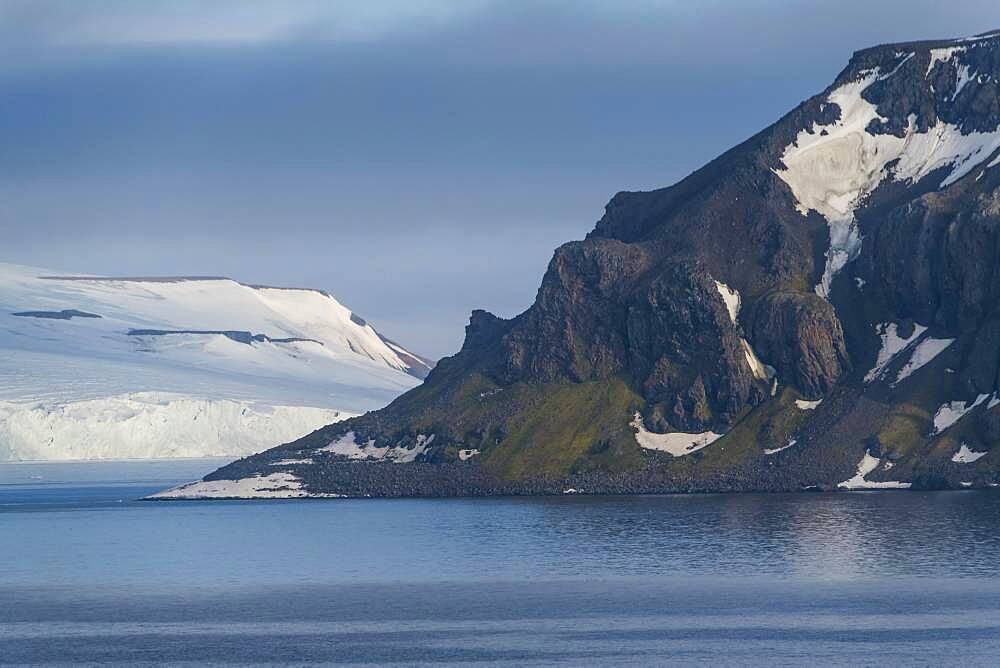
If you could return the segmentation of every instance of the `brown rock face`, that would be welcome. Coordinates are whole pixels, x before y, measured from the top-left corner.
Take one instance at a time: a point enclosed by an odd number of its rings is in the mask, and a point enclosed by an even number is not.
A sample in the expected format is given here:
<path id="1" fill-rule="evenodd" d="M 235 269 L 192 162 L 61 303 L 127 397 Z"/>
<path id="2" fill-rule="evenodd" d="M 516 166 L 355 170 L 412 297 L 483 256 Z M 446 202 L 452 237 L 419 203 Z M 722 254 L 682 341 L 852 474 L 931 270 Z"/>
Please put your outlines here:
<path id="1" fill-rule="evenodd" d="M 647 423 L 658 431 L 700 431 L 729 424 L 744 407 L 757 405 L 768 396 L 768 383 L 754 377 L 746 358 L 739 334 L 712 279 L 705 269 L 691 262 L 677 261 L 661 266 L 656 274 L 637 288 L 629 302 L 626 322 L 631 376 L 641 388 L 648 407 Z"/>
<path id="2" fill-rule="evenodd" d="M 755 306 L 752 318 L 752 340 L 758 353 L 776 369 L 780 378 L 795 387 L 805 396 L 814 399 L 822 397 L 851 366 L 845 345 L 841 324 L 832 305 L 815 294 L 786 292 L 775 292 L 760 299 Z"/>
<path id="3" fill-rule="evenodd" d="M 490 374 L 501 383 L 570 381 L 581 382 L 623 376 L 630 378 L 651 407 L 647 420 L 652 428 L 697 431 L 728 424 L 746 405 L 756 405 L 767 396 L 767 383 L 753 377 L 736 328 L 708 271 L 696 261 L 679 258 L 654 264 L 649 247 L 600 237 L 564 245 L 555 253 L 533 308 L 514 321 L 502 340 L 500 358 Z"/>
<path id="4" fill-rule="evenodd" d="M 627 362 L 625 333 L 622 326 L 626 312 L 625 299 L 633 282 L 648 269 L 651 259 L 641 247 L 607 239 L 568 243 L 557 250 L 550 264 L 533 307 L 519 318 L 502 343 L 506 353 L 497 374 L 506 383 L 522 380 L 541 382 L 566 379 L 578 382 L 609 377 L 620 372 Z"/>

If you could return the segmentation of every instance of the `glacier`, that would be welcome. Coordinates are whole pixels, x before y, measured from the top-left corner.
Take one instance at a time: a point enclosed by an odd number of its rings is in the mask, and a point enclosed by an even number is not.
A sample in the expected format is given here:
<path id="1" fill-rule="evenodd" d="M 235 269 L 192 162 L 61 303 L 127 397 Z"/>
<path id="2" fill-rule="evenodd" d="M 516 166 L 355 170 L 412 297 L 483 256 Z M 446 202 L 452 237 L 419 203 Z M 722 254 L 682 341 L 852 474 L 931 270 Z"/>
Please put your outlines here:
<path id="1" fill-rule="evenodd" d="M 247 285 L 224 277 L 114 278 L 62 274 L 48 270 L 0 263 L 0 460 L 36 460 L 243 456 L 299 437 L 329 423 L 379 407 L 419 383 L 431 364 L 386 338 L 327 293 L 318 290 Z"/>

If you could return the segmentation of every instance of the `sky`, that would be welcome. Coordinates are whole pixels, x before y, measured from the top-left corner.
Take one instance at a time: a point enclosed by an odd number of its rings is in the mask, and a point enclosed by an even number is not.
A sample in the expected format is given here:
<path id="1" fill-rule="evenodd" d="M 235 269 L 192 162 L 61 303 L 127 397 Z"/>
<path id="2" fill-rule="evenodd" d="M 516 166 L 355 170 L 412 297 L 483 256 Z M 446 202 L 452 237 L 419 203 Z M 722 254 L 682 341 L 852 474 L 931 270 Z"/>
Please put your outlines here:
<path id="1" fill-rule="evenodd" d="M 245 282 L 326 289 L 392 339 L 435 358 L 459 349 L 470 310 L 481 307 L 508 318 L 529 307 L 554 248 L 589 232 L 614 192 L 665 187 L 764 127 L 830 83 L 856 49 L 887 42 L 963 36 L 1000 28 L 1000 4 L 993 0 L 944 3 L 939 0 L 732 0 L 534 0 L 357 0 L 213 0 L 0 0 L 0 260 L 70 272 L 116 275 L 226 275 Z"/>

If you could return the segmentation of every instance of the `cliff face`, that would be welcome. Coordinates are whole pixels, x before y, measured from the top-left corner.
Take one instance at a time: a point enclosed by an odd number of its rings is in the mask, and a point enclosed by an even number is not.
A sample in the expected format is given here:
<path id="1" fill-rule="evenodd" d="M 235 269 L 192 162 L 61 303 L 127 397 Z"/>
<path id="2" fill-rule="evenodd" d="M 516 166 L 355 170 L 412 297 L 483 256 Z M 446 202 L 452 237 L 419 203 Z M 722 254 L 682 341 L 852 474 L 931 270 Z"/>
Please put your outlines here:
<path id="1" fill-rule="evenodd" d="M 763 131 L 669 188 L 616 194 L 588 238 L 557 248 L 532 307 L 511 321 L 474 311 L 461 352 L 440 362 L 424 383 L 383 409 L 321 430 L 303 439 L 221 469 L 213 480 L 253 475 L 290 454 L 312 462 L 287 468 L 310 490 L 341 493 L 406 494 L 558 491 L 569 485 L 591 491 L 655 491 L 681 489 L 757 489 L 881 485 L 951 486 L 991 484 L 1000 477 L 1000 391 L 1000 277 L 1000 32 L 962 40 L 886 45 L 857 52 L 832 85 Z"/>

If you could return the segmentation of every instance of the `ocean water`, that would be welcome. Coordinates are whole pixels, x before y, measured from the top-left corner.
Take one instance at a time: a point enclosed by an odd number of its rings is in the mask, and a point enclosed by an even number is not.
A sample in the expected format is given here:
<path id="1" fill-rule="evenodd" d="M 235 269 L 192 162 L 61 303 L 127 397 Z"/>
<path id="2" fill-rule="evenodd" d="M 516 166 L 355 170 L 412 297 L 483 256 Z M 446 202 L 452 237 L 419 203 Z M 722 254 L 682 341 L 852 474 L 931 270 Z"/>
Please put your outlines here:
<path id="1" fill-rule="evenodd" d="M 246 502 L 143 502 L 142 495 L 202 475 L 218 462 L 0 464 L 0 664 L 102 663 L 116 665 L 568 665 L 997 665 L 1000 648 L 1000 493 L 977 491 L 927 493 L 888 491 L 845 494 L 747 495 L 449 500 L 301 500 Z"/>

